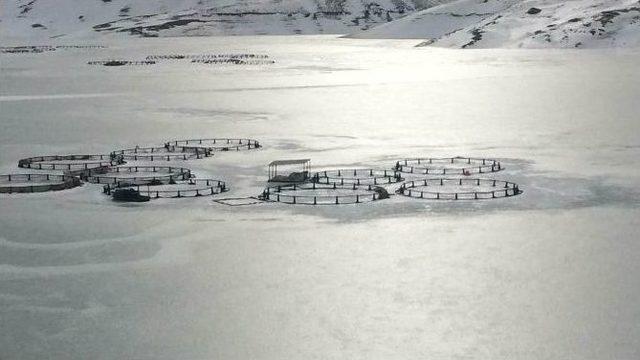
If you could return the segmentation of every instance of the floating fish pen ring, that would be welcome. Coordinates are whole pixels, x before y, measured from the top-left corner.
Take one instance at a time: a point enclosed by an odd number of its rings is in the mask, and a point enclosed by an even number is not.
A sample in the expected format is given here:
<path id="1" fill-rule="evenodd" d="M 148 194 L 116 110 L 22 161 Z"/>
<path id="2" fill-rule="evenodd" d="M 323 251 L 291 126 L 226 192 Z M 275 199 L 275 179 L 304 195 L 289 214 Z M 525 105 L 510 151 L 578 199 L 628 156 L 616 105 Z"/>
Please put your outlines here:
<path id="1" fill-rule="evenodd" d="M 0 52 L 5 53 L 41 53 L 45 51 L 55 51 L 57 47 L 51 46 L 14 46 L 6 47 L 2 46 L 4 47 L 0 47 Z"/>
<path id="2" fill-rule="evenodd" d="M 522 193 L 517 184 L 507 181 L 488 179 L 452 178 L 433 178 L 410 181 L 403 183 L 396 193 L 401 195 L 414 198 L 434 200 L 478 200 L 510 197 L 518 195 Z"/>
<path id="3" fill-rule="evenodd" d="M 278 202 L 289 204 L 312 205 L 333 205 L 356 204 L 370 202 L 388 198 L 389 195 L 384 188 L 372 185 L 363 185 L 359 186 L 354 184 L 341 186 L 334 183 L 329 185 L 325 184 L 309 183 L 296 184 L 268 187 L 264 190 L 260 197 L 261 200 Z"/>
<path id="4" fill-rule="evenodd" d="M 260 143 L 256 140 L 252 139 L 217 138 L 210 139 L 198 139 L 176 140 L 165 143 L 166 148 L 182 149 L 182 151 L 193 151 L 205 149 L 209 151 L 236 151 L 257 149 L 261 147 Z"/>
<path id="5" fill-rule="evenodd" d="M 92 65 L 113 66 L 133 66 L 152 65 L 156 64 L 156 61 L 148 60 L 137 61 L 121 60 L 99 60 L 97 61 L 91 61 L 87 62 L 88 65 Z"/>
<path id="6" fill-rule="evenodd" d="M 218 59 L 222 58 L 245 59 L 266 59 L 270 57 L 268 55 L 260 54 L 164 54 L 162 55 L 152 55 L 146 56 L 146 60 L 169 60 L 192 59 Z"/>
<path id="7" fill-rule="evenodd" d="M 56 45 L 58 46 L 54 46 L 58 49 L 103 49 L 107 47 L 100 45 Z"/>
<path id="8" fill-rule="evenodd" d="M 275 64 L 275 60 L 249 60 L 237 58 L 224 58 L 220 59 L 195 59 L 191 60 L 191 63 L 212 64 L 222 64 L 243 65 L 264 65 Z"/>
<path id="9" fill-rule="evenodd" d="M 158 184 L 170 184 L 178 181 L 187 180 L 192 177 L 191 170 L 185 168 L 164 166 L 120 166 L 112 168 L 101 174 L 93 174 L 83 177 L 85 181 L 98 184 L 111 184 L 120 187 L 135 185 Z M 139 174 L 149 174 L 147 175 L 137 175 Z"/>
<path id="10" fill-rule="evenodd" d="M 114 151 L 113 154 L 120 155 L 126 160 L 141 161 L 164 161 L 181 160 L 200 159 L 213 155 L 206 149 L 187 150 L 179 148 L 177 152 L 175 147 L 171 146 L 169 147 L 138 147 Z"/>
<path id="11" fill-rule="evenodd" d="M 311 177 L 311 181 L 321 184 L 330 184 L 347 185 L 351 184 L 362 185 L 381 185 L 395 183 L 405 180 L 401 176 L 400 172 L 393 170 L 361 169 L 340 169 L 336 170 L 318 171 Z"/>
<path id="12" fill-rule="evenodd" d="M 394 169 L 399 172 L 426 175 L 466 175 L 496 172 L 504 169 L 499 161 L 492 159 L 461 157 L 453 157 L 451 158 L 428 158 L 406 159 L 397 162 Z"/>
<path id="13" fill-rule="evenodd" d="M 68 175 L 35 173 L 33 174 L 14 174 L 0 175 L 0 193 L 30 193 L 65 190 L 73 188 L 82 185 L 79 177 Z"/>
<path id="14" fill-rule="evenodd" d="M 101 168 L 115 166 L 125 163 L 122 157 L 112 154 L 110 155 L 64 155 L 42 156 L 28 158 L 19 160 L 18 165 L 21 168 L 27 168 L 39 170 L 60 170 L 67 171 L 88 170 L 96 168 Z"/>
<path id="15" fill-rule="evenodd" d="M 151 184 L 126 186 L 123 188 L 128 188 L 136 190 L 139 194 L 153 198 L 172 198 L 195 197 L 215 195 L 228 191 L 229 189 L 224 181 L 212 179 L 190 179 L 186 181 L 173 184 L 149 185 Z M 103 192 L 109 196 L 118 187 L 108 184 L 103 187 Z"/>

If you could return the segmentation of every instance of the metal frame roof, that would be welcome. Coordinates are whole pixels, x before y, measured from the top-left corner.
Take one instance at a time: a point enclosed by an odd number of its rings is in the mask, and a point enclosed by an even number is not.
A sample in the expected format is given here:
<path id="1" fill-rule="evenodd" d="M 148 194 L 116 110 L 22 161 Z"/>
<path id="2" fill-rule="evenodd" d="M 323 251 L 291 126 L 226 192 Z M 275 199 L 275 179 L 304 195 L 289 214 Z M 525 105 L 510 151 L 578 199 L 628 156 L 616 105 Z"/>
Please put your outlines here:
<path id="1" fill-rule="evenodd" d="M 268 165 L 270 166 L 289 165 L 305 164 L 310 162 L 312 160 L 308 159 L 293 159 L 289 160 L 279 160 L 273 161 Z"/>

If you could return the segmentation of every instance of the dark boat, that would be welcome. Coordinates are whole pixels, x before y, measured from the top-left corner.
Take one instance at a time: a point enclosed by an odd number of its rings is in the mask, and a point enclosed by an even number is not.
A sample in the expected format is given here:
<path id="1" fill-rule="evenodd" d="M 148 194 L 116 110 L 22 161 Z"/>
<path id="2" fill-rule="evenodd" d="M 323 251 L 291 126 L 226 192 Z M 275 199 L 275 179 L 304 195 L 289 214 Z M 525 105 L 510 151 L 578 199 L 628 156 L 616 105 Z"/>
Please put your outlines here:
<path id="1" fill-rule="evenodd" d="M 115 60 L 111 60 L 103 63 L 104 66 L 121 66 L 126 65 L 129 63 L 126 61 Z"/>
<path id="2" fill-rule="evenodd" d="M 113 193 L 113 200 L 123 202 L 145 202 L 150 201 L 150 196 L 141 195 L 140 192 L 134 189 L 116 189 Z"/>

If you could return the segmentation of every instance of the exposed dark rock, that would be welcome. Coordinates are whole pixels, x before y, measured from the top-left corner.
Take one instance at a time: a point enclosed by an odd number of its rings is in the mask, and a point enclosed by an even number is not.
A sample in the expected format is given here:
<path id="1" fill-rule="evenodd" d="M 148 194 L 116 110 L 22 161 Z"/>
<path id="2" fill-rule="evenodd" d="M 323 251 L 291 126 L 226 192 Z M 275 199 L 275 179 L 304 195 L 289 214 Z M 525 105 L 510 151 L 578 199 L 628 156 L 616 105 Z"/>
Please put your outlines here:
<path id="1" fill-rule="evenodd" d="M 599 16 L 594 19 L 600 22 L 603 27 L 610 23 L 613 23 L 613 20 L 622 13 L 636 12 L 640 12 L 640 7 L 632 7 L 607 11 L 601 12 Z"/>
<path id="2" fill-rule="evenodd" d="M 462 47 L 463 49 L 474 45 L 477 42 L 481 40 L 482 40 L 482 34 L 485 33 L 481 30 L 476 28 L 471 31 L 471 33 L 473 36 L 471 41 L 466 44 L 465 43 Z"/>
<path id="3" fill-rule="evenodd" d="M 531 8 L 527 11 L 527 14 L 531 15 L 535 15 L 540 13 L 542 10 L 538 8 L 533 7 Z"/>

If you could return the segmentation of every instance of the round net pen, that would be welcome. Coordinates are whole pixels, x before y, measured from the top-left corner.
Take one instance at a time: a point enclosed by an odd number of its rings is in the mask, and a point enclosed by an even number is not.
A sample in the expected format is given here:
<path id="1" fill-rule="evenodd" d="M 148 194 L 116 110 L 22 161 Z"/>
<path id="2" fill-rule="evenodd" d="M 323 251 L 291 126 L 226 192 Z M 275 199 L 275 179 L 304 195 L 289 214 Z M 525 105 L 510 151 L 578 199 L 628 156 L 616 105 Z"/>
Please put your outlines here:
<path id="1" fill-rule="evenodd" d="M 110 169 L 104 173 L 100 174 L 93 174 L 85 177 L 84 180 L 91 183 L 100 184 L 110 184 L 119 187 L 123 187 L 135 185 L 159 184 L 169 184 L 190 179 L 192 175 L 190 170 L 185 168 L 164 166 L 118 166 Z"/>
<path id="2" fill-rule="evenodd" d="M 198 139 L 176 140 L 165 143 L 165 148 L 172 148 L 178 151 L 195 151 L 199 150 L 202 151 L 206 150 L 210 152 L 219 151 L 235 151 L 259 149 L 261 146 L 257 140 L 252 139 L 216 138 L 210 139 Z"/>
<path id="3" fill-rule="evenodd" d="M 107 47 L 100 45 L 57 45 L 56 48 L 59 49 L 104 49 Z"/>
<path id="4" fill-rule="evenodd" d="M 0 52 L 5 53 L 12 53 L 16 54 L 23 53 L 42 53 L 46 51 L 55 51 L 57 47 L 49 46 L 14 46 L 10 47 L 0 47 Z"/>
<path id="5" fill-rule="evenodd" d="M 81 185 L 81 182 L 79 178 L 75 176 L 55 174 L 8 174 L 4 175 L 0 175 L 0 193 L 6 193 L 10 194 L 15 193 L 33 193 L 64 190 L 73 188 Z"/>
<path id="6" fill-rule="evenodd" d="M 270 57 L 268 55 L 260 54 L 255 54 L 248 53 L 244 54 L 172 54 L 150 55 L 146 56 L 146 60 L 173 60 L 190 59 L 199 60 L 222 59 L 267 59 Z"/>
<path id="7" fill-rule="evenodd" d="M 492 159 L 461 157 L 453 157 L 451 158 L 426 158 L 406 159 L 396 162 L 395 170 L 406 173 L 425 175 L 462 175 L 467 176 L 472 174 L 493 173 L 504 169 L 499 161 Z"/>
<path id="8" fill-rule="evenodd" d="M 108 155 L 58 155 L 33 157 L 19 160 L 18 165 L 21 168 L 27 168 L 41 170 L 50 170 L 77 171 L 88 170 L 98 168 L 102 168 L 120 165 L 124 163 L 123 157 L 113 154 Z"/>
<path id="9" fill-rule="evenodd" d="M 271 187 L 267 187 L 260 196 L 260 200 L 279 202 L 288 204 L 309 205 L 333 205 L 356 204 L 371 202 L 388 198 L 388 194 L 384 188 L 379 187 L 372 185 L 363 185 L 359 186 L 354 184 L 342 186 L 335 184 L 330 184 L 304 183 Z"/>
<path id="10" fill-rule="evenodd" d="M 347 185 L 351 184 L 360 185 L 382 185 L 396 183 L 404 180 L 401 176 L 400 172 L 393 170 L 359 169 L 338 169 L 336 170 L 329 170 L 316 172 L 311 178 L 311 181 L 321 184 L 330 184 Z"/>
<path id="11" fill-rule="evenodd" d="M 138 147 L 127 149 L 118 150 L 113 152 L 116 155 L 120 155 L 124 160 L 143 161 L 165 161 L 180 160 L 203 159 L 201 158 L 212 156 L 211 150 L 198 148 L 189 150 L 172 146 L 166 147 Z"/>
<path id="12" fill-rule="evenodd" d="M 507 181 L 488 179 L 452 178 L 435 178 L 431 179 L 424 179 L 411 181 L 403 183 L 397 192 L 398 194 L 414 198 L 433 200 L 478 200 L 502 198 L 515 196 L 522 193 L 517 184 Z"/>
<path id="13" fill-rule="evenodd" d="M 172 184 L 150 185 L 136 185 L 124 187 L 134 189 L 142 195 L 147 196 L 153 199 L 162 198 L 176 198 L 195 197 L 216 195 L 225 192 L 229 190 L 225 182 L 213 179 L 189 179 L 188 181 Z M 119 187 L 108 184 L 103 187 L 104 194 L 110 195 Z"/>
<path id="14" fill-rule="evenodd" d="M 196 63 L 214 65 L 268 65 L 275 64 L 275 60 L 263 59 L 252 59 L 252 60 L 236 58 L 217 58 L 215 59 L 195 59 L 191 60 L 192 63 Z"/>
<path id="15" fill-rule="evenodd" d="M 113 66 L 134 66 L 155 65 L 157 61 L 147 60 L 138 61 L 120 60 L 98 60 L 96 61 L 91 61 L 87 62 L 88 65 L 92 65 Z"/>

